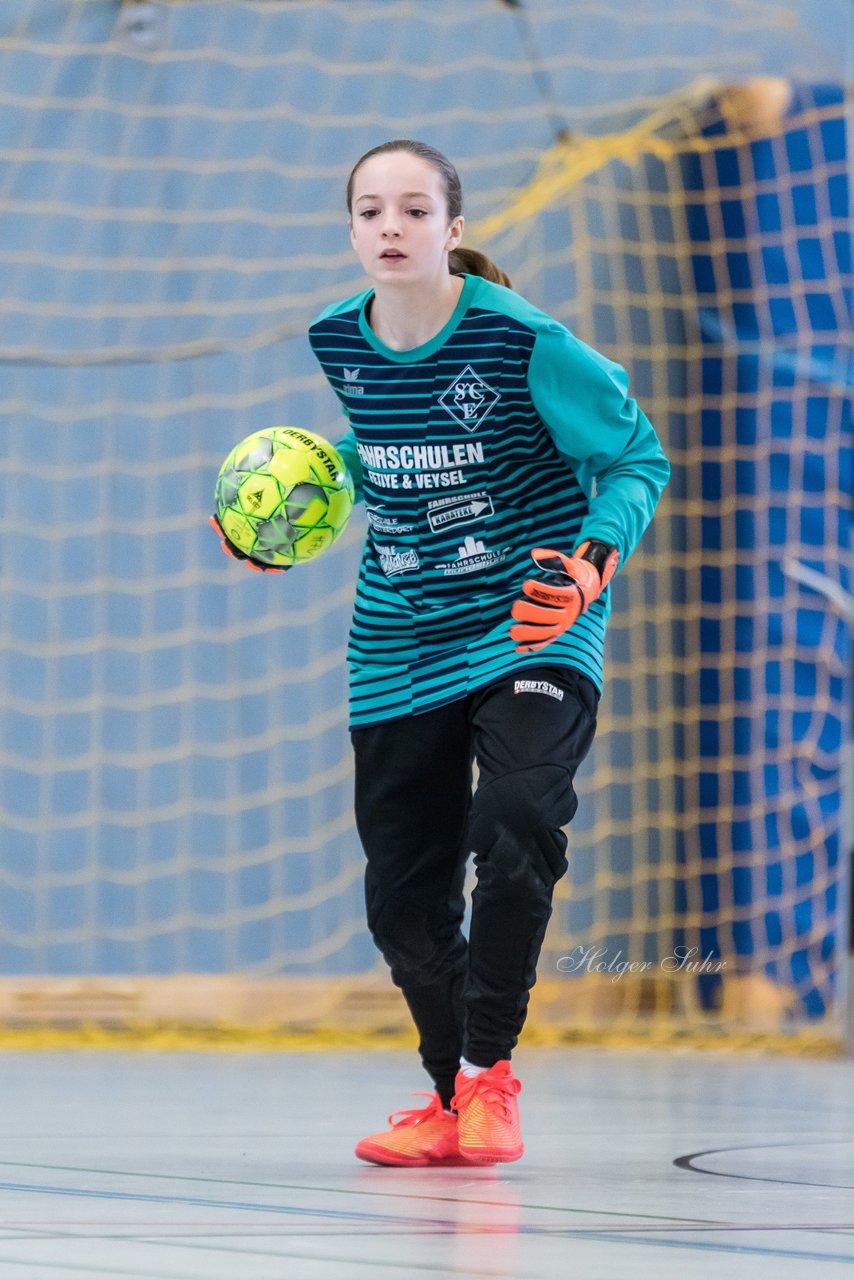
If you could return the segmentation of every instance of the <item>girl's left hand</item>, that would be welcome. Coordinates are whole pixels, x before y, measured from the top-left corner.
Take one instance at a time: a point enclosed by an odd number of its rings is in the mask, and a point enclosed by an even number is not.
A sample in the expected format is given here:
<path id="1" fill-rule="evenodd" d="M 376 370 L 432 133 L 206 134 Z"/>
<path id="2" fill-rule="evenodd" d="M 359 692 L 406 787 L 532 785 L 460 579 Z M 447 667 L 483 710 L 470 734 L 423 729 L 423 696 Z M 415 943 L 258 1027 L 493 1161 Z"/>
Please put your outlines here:
<path id="1" fill-rule="evenodd" d="M 514 602 L 511 613 L 515 623 L 510 629 L 510 637 L 516 644 L 516 652 L 524 653 L 540 650 L 567 631 L 600 595 L 612 577 L 619 562 L 619 553 L 616 548 L 596 540 L 588 540 L 580 545 L 571 557 L 552 549 L 534 548 L 531 553 L 536 566 L 549 575 L 549 580 L 527 579 L 522 586 L 523 596 Z"/>

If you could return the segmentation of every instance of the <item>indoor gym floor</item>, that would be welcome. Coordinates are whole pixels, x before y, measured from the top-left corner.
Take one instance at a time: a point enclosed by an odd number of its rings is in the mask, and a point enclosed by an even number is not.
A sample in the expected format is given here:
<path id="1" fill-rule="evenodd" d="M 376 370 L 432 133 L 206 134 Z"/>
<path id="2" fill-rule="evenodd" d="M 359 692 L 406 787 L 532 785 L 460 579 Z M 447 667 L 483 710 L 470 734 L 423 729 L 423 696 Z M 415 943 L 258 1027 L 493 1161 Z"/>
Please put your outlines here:
<path id="1" fill-rule="evenodd" d="M 512 1278 L 516 1280 L 712 1280 L 829 1280 L 854 1271 L 854 1061 L 712 1052 L 520 1048 L 513 1062 L 524 1084 L 520 1102 L 527 1153 L 517 1164 L 486 1168 L 392 1170 L 361 1164 L 351 1154 L 356 1139 L 383 1126 L 389 1111 L 423 1104 L 410 1091 L 428 1086 L 412 1053 L 230 1053 L 8 1052 L 0 1058 L 0 1195 L 0 1277 L 4 1280 L 52 1280 L 110 1277 L 167 1280 L 402 1280 L 406 1277 Z"/>

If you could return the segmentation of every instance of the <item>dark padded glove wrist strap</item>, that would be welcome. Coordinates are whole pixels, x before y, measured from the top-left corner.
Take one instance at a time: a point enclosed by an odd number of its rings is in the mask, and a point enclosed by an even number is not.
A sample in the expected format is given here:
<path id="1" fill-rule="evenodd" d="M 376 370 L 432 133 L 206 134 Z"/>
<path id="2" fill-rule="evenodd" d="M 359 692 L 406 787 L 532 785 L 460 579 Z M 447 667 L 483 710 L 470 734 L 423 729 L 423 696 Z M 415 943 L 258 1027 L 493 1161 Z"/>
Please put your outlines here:
<path id="1" fill-rule="evenodd" d="M 616 549 L 615 545 L 596 540 L 590 540 L 589 545 L 580 558 L 591 563 L 597 570 L 601 578 L 608 560 Z"/>

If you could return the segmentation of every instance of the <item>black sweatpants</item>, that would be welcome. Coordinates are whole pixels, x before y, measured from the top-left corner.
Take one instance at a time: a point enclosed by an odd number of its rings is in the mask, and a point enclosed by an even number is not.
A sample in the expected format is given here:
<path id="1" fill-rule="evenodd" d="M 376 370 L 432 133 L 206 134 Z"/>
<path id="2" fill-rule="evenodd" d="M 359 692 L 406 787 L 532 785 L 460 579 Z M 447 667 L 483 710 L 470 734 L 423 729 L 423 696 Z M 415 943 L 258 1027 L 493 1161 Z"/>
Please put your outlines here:
<path id="1" fill-rule="evenodd" d="M 368 927 L 408 1005 L 420 1035 L 420 1054 L 445 1106 L 450 1103 L 461 1053 L 470 1061 L 486 1067 L 511 1056 L 524 1022 L 538 958 L 551 911 L 554 884 L 567 872 L 563 827 L 576 813 L 573 779 L 594 738 L 599 694 L 591 681 L 571 668 L 545 665 L 520 670 L 435 711 L 352 730 L 356 767 L 356 821 L 367 859 L 365 890 Z M 476 876 L 468 943 L 463 933 L 465 867 L 473 851 Z M 479 784 L 472 796 L 472 763 L 478 760 Z"/>

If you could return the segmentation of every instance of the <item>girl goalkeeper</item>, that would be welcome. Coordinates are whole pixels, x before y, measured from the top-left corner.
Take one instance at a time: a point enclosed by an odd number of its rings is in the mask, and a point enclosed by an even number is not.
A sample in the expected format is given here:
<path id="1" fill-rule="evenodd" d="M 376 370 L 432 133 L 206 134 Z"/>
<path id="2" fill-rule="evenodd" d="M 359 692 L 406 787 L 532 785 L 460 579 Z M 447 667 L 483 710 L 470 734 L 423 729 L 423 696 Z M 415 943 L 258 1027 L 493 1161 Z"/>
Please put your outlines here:
<path id="1" fill-rule="evenodd" d="M 573 778 L 594 737 L 611 576 L 628 558 L 650 520 L 670 470 L 651 424 L 628 394 L 625 372 L 512 291 L 506 278 L 485 256 L 459 247 L 464 224 L 459 176 L 447 158 L 426 144 L 399 139 L 372 149 L 353 168 L 347 189 L 351 242 L 373 287 L 326 309 L 309 328 L 311 346 L 351 422 L 338 447 L 366 504 L 369 530 L 362 560 L 349 648 L 357 826 L 367 859 L 365 886 L 368 926 L 419 1029 L 421 1061 L 436 1087 L 426 1107 L 390 1116 L 391 1129 L 361 1140 L 355 1154 L 369 1162 L 406 1166 L 513 1161 L 523 1153 L 511 1056 L 523 1025 L 556 883 L 567 869 L 563 829 L 577 810 Z M 472 851 L 477 875 L 468 941 L 461 931 L 465 866 Z M 480 782 L 472 795 L 472 765 L 477 760 Z"/>

